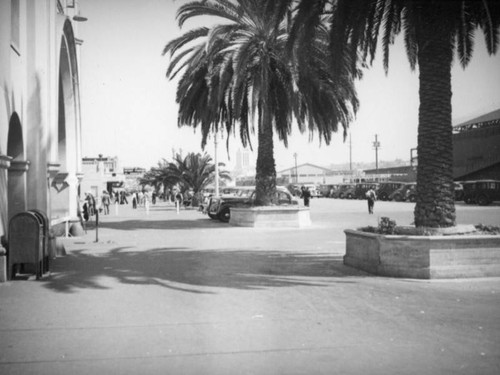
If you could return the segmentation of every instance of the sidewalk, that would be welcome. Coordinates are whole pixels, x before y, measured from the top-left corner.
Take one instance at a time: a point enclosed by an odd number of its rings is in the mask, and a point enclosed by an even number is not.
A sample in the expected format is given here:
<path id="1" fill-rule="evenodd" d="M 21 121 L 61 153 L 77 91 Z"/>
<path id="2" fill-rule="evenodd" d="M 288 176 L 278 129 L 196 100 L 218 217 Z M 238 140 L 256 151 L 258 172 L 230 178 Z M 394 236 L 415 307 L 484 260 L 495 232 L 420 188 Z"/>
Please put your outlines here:
<path id="1" fill-rule="evenodd" d="M 375 277 L 344 266 L 341 261 L 345 245 L 343 233 L 318 223 L 302 230 L 235 228 L 208 218 L 195 210 L 183 210 L 177 215 L 173 206 L 162 204 L 152 207 L 149 215 L 142 209 L 119 206 L 118 214 L 100 215 L 99 242 L 92 224 L 84 237 L 64 240 L 67 256 L 56 259 L 51 266 L 52 273 L 41 280 L 15 280 L 0 285 L 0 374 L 232 374 L 500 374 L 500 278 L 452 281 L 422 281 Z"/>

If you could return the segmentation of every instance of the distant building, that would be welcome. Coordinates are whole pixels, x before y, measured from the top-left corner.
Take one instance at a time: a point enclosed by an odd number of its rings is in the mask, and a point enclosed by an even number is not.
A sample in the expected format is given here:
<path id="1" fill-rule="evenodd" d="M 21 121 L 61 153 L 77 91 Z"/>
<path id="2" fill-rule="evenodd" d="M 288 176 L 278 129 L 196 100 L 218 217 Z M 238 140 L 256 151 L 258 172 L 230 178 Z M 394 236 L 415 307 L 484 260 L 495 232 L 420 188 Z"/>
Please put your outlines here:
<path id="1" fill-rule="evenodd" d="M 500 180 L 500 109 L 496 110 L 458 125 L 453 128 L 454 166 L 453 175 L 455 180 L 460 181 L 464 180 L 493 179 Z"/>
<path id="2" fill-rule="evenodd" d="M 143 177 L 146 172 L 146 168 L 134 167 L 124 167 L 123 169 L 123 173 L 125 180 L 124 189 L 128 192 L 134 191 L 138 191 L 142 188 L 139 184 L 140 179 Z"/>
<path id="3" fill-rule="evenodd" d="M 375 181 L 389 181 L 412 182 L 416 182 L 416 166 L 399 166 L 397 167 L 392 167 L 373 169 L 364 170 L 364 177 L 359 181 L 354 182 Z"/>
<path id="4" fill-rule="evenodd" d="M 103 191 L 111 192 L 124 189 L 125 183 L 125 176 L 119 168 L 119 162 L 117 157 L 104 157 L 100 154 L 99 157 L 84 157 L 82 160 L 82 168 L 83 176 L 80 185 L 80 192 L 82 197 L 84 192 L 89 192 L 98 199 L 101 197 Z"/>
<path id="5" fill-rule="evenodd" d="M 351 174 L 349 170 L 336 171 L 308 163 L 300 165 L 277 172 L 277 177 L 285 179 L 290 183 L 301 184 L 331 184 L 343 182 L 346 178 L 350 178 Z"/>

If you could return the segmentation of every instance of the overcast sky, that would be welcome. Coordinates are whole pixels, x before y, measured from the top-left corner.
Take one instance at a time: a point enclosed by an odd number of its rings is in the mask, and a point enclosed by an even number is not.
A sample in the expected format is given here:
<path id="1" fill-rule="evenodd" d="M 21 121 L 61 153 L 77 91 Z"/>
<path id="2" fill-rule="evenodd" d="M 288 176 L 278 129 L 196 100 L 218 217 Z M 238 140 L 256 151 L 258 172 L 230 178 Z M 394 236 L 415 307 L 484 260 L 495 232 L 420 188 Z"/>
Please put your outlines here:
<path id="1" fill-rule="evenodd" d="M 80 0 L 81 12 L 89 21 L 77 24 L 77 37 L 83 39 L 80 64 L 82 108 L 83 156 L 118 156 L 122 166 L 137 166 L 149 168 L 163 158 L 171 159 L 173 148 L 185 152 L 200 152 L 201 134 L 188 127 L 179 129 L 177 125 L 177 105 L 175 101 L 176 83 L 166 80 L 165 73 L 170 59 L 161 55 L 162 48 L 171 40 L 192 27 L 194 23 L 187 23 L 181 31 L 178 27 L 175 18 L 176 11 L 183 0 Z M 400 38 L 391 50 L 388 76 L 383 71 L 380 57 L 357 85 L 361 106 L 356 119 L 351 125 L 353 162 L 370 162 L 375 160 L 375 152 L 372 145 L 376 133 L 380 142 L 379 161 L 410 158 L 410 149 L 417 146 L 418 100 L 418 72 L 411 72 Z M 476 34 L 476 44 L 473 59 L 466 70 L 455 64 L 452 73 L 453 105 L 453 119 L 456 124 L 500 108 L 500 54 L 490 58 L 486 53 L 482 31 Z M 323 166 L 349 162 L 349 141 L 343 142 L 342 132 L 335 135 L 330 145 L 320 144 L 316 136 L 310 143 L 308 134 L 301 134 L 295 128 L 287 150 L 276 141 L 275 154 L 278 171 L 294 165 L 293 153 L 298 153 L 298 164 L 311 163 Z M 231 138 L 230 143 L 229 162 L 223 139 L 219 148 L 219 160 L 234 164 L 236 149 L 241 148 L 239 138 Z M 204 150 L 213 156 L 214 148 L 211 142 Z"/>

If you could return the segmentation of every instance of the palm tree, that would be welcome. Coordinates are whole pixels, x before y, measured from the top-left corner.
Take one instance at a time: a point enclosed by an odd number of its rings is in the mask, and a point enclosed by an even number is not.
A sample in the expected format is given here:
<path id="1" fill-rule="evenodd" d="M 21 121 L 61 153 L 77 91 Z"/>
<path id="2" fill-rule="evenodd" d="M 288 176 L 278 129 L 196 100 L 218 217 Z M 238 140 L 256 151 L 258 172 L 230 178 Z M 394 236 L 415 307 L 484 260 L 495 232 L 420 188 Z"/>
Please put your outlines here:
<path id="1" fill-rule="evenodd" d="M 373 62 L 378 42 L 382 42 L 383 63 L 387 73 L 389 63 L 389 48 L 397 35 L 403 32 L 407 55 L 412 69 L 419 68 L 419 114 L 418 137 L 417 200 L 414 213 L 416 226 L 437 227 L 447 227 L 456 225 L 452 170 L 453 164 L 451 106 L 451 69 L 455 51 L 462 66 L 466 67 L 472 56 L 475 29 L 482 29 L 485 35 L 487 49 L 490 54 L 496 53 L 499 42 L 500 0 L 430 0 L 426 1 L 410 0 L 300 0 L 299 7 L 292 32 L 295 47 L 308 42 L 307 36 L 325 13 L 329 13 L 330 47 L 332 53 L 332 70 L 344 69 L 345 62 L 349 61 L 355 69 L 357 62 Z M 282 6 L 288 6 L 293 0 L 282 0 Z"/>
<path id="2" fill-rule="evenodd" d="M 215 164 L 212 163 L 212 158 L 206 153 L 202 155 L 199 153 L 188 153 L 184 159 L 180 154 L 175 155 L 173 162 L 168 164 L 167 173 L 171 175 L 182 187 L 184 191 L 190 189 L 194 192 L 195 201 L 192 205 L 197 206 L 196 200 L 203 189 L 207 188 L 207 186 L 214 183 L 215 179 Z M 231 177 L 227 171 L 219 170 L 219 178 L 223 180 L 230 181 Z"/>
<path id="3" fill-rule="evenodd" d="M 168 168 L 169 162 L 165 159 L 161 159 L 163 160 L 159 161 L 157 167 L 153 167 L 145 173 L 143 177 L 139 179 L 139 184 L 144 187 L 144 186 L 149 185 L 153 187 L 157 191 L 170 189 L 178 183 L 178 179 L 176 177 L 169 173 Z"/>
<path id="4" fill-rule="evenodd" d="M 212 159 L 208 154 L 192 153 L 188 153 L 185 158 L 178 154 L 175 155 L 172 162 L 164 160 L 158 163 L 158 167 L 152 168 L 148 171 L 140 181 L 141 186 L 148 184 L 157 188 L 161 185 L 165 189 L 180 185 L 182 192 L 189 190 L 193 191 L 195 198 L 193 202 L 193 206 L 197 206 L 197 199 L 202 190 L 215 181 L 215 166 L 212 161 Z M 219 178 L 228 181 L 232 179 L 230 175 L 227 171 L 219 170 Z"/>
<path id="5" fill-rule="evenodd" d="M 317 33 L 311 42 L 311 61 L 315 61 L 315 65 L 304 68 L 303 64 L 293 64 L 286 48 L 289 33 L 290 5 L 283 6 L 278 2 L 263 0 L 238 0 L 234 2 L 226 0 L 205 0 L 191 2 L 180 7 L 177 14 L 180 28 L 189 18 L 206 15 L 216 16 L 225 22 L 209 28 L 201 27 L 189 31 L 167 44 L 163 52 L 171 54 L 171 62 L 166 76 L 173 78 L 183 70 L 177 89 L 177 101 L 179 105 L 179 125 L 201 126 L 203 147 L 208 135 L 224 126 L 228 134 L 235 134 L 239 125 L 239 134 L 244 146 L 251 145 L 251 134 L 257 133 L 258 151 L 256 170 L 256 205 L 272 205 L 276 186 L 276 176 L 273 143 L 274 132 L 286 146 L 294 118 L 301 133 L 308 128 L 312 132 L 317 131 L 321 140 L 329 144 L 332 133 L 337 131 L 339 124 L 346 130 L 357 107 L 353 77 L 347 69 L 335 76 L 330 74 L 326 61 L 328 57 L 328 33 Z"/>

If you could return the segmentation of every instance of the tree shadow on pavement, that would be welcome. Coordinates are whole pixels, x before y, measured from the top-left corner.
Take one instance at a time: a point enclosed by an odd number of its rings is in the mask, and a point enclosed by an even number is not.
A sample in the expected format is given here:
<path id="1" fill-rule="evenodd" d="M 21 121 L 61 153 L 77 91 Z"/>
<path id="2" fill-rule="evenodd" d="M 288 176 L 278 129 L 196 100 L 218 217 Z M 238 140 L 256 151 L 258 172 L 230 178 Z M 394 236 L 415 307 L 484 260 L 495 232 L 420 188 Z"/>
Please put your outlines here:
<path id="1" fill-rule="evenodd" d="M 46 287 L 58 292 L 70 293 L 84 288 L 109 289 L 102 283 L 104 278 L 111 278 L 123 284 L 146 285 L 155 285 L 177 290 L 195 293 L 211 294 L 216 292 L 212 288 L 228 288 L 250 290 L 279 287 L 306 286 L 328 286 L 335 282 L 352 283 L 356 282 L 344 278 L 350 276 L 355 277 L 366 276 L 366 273 L 344 266 L 341 256 L 331 256 L 323 254 L 297 253 L 273 251 L 194 250 L 174 248 L 159 248 L 142 251 L 131 251 L 120 246 L 105 253 L 93 254 L 81 250 L 73 251 L 65 257 L 57 258 L 53 264 L 53 271 L 50 277 L 43 281 Z"/>
<path id="2" fill-rule="evenodd" d="M 173 220 L 148 220 L 143 218 L 135 220 L 109 221 L 99 223 L 99 228 L 124 230 L 160 229 L 162 230 L 169 229 L 181 229 L 185 230 L 209 228 L 229 228 L 228 224 L 215 220 L 204 218 L 195 220 L 191 219 L 181 220 L 183 219 Z"/>

